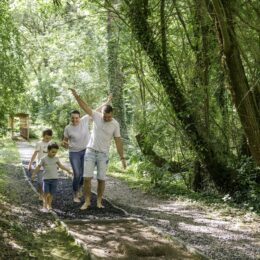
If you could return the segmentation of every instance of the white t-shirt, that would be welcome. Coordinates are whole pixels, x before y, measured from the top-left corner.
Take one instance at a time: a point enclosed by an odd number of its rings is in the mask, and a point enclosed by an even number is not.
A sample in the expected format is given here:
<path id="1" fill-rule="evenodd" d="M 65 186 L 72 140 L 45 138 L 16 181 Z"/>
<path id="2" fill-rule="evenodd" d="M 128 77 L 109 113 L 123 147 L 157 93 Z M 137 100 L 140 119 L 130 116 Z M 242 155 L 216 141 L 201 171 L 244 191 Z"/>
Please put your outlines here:
<path id="1" fill-rule="evenodd" d="M 109 122 L 105 122 L 102 117 L 102 114 L 98 112 L 94 111 L 92 111 L 93 125 L 93 130 L 91 135 L 90 140 L 87 146 L 89 148 L 91 148 L 97 151 L 106 153 L 107 155 L 109 152 L 110 145 L 113 138 L 114 137 L 120 137 L 120 128 L 119 124 L 114 118 Z"/>
<path id="2" fill-rule="evenodd" d="M 69 151 L 72 152 L 78 152 L 83 150 L 86 149 L 87 143 L 88 143 L 90 134 L 89 133 L 88 122 L 89 124 L 89 117 L 90 116 L 86 115 L 81 118 L 79 124 L 75 126 L 71 124 L 67 125 L 65 128 L 64 133 L 64 137 L 67 138 L 68 138 L 69 144 Z"/>
<path id="3" fill-rule="evenodd" d="M 46 156 L 48 151 L 47 150 L 47 149 L 49 142 L 40 141 L 36 143 L 35 150 L 35 151 L 39 152 L 37 154 L 37 164 L 39 164 L 40 160 L 45 156 Z"/>
<path id="4" fill-rule="evenodd" d="M 44 171 L 43 175 L 43 179 L 57 179 L 58 177 L 58 167 L 57 163 L 59 163 L 60 162 L 58 157 L 49 157 L 48 155 L 44 157 L 43 157 L 40 162 L 39 165 L 41 165 L 43 167 Z"/>

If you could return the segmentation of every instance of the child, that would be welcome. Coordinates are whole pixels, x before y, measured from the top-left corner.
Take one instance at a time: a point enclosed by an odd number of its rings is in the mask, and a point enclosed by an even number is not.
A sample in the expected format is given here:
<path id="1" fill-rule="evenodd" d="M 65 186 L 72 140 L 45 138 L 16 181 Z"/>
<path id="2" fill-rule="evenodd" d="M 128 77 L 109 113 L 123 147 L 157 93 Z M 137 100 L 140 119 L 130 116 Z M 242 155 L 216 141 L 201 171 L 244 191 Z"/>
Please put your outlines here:
<path id="1" fill-rule="evenodd" d="M 52 209 L 52 205 L 53 195 L 55 194 L 57 186 L 58 178 L 58 167 L 66 171 L 72 175 L 72 171 L 71 171 L 60 163 L 59 159 L 56 155 L 58 151 L 59 147 L 58 144 L 54 143 L 49 143 L 47 149 L 48 151 L 47 156 L 43 157 L 38 165 L 32 174 L 32 180 L 34 180 L 35 176 L 40 170 L 42 166 L 44 170 L 43 175 L 43 208 L 46 213 L 47 211 Z"/>
<path id="2" fill-rule="evenodd" d="M 32 169 L 32 165 L 36 158 L 37 155 L 37 166 L 43 157 L 47 155 L 47 147 L 52 138 L 52 134 L 53 134 L 51 129 L 47 129 L 42 132 L 42 140 L 36 143 L 35 150 L 31 158 L 30 162 L 28 166 L 29 171 L 33 170 Z M 43 195 L 42 188 L 42 181 L 43 173 L 42 168 L 41 170 L 37 175 L 37 189 L 40 195 L 39 196 L 39 200 L 42 200 L 42 193 Z"/>

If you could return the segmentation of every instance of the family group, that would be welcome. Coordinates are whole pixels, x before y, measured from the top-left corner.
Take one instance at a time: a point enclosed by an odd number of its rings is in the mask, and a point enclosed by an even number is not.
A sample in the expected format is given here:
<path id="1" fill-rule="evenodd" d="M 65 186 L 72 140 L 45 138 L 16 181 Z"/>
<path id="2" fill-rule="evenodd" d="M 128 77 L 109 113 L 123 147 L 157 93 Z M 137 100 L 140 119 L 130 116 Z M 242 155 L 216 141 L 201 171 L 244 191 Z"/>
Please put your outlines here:
<path id="1" fill-rule="evenodd" d="M 109 149 L 113 138 L 124 169 L 126 168 L 126 162 L 124 157 L 123 144 L 120 133 L 120 125 L 113 117 L 113 108 L 109 103 L 112 101 L 110 96 L 105 104 L 94 110 L 78 95 L 75 89 L 70 89 L 77 102 L 86 114 L 81 117 L 79 110 L 73 110 L 70 115 L 70 124 L 65 127 L 63 139 L 61 143 L 62 146 L 69 149 L 69 158 L 72 170 L 64 166 L 56 155 L 60 146 L 56 143 L 51 141 L 53 133 L 51 129 L 44 130 L 42 136 L 42 140 L 37 143 L 35 149 L 28 166 L 29 169 L 32 173 L 32 181 L 37 175 L 38 190 L 41 200 L 43 200 L 43 210 L 47 212 L 52 209 L 52 200 L 57 188 L 58 178 L 58 168 L 66 171 L 73 176 L 72 188 L 73 190 L 73 200 L 76 204 L 81 202 L 81 197 L 85 196 L 85 201 L 81 208 L 83 210 L 87 209 L 91 203 L 91 181 L 93 178 L 95 167 L 97 171 L 97 208 L 103 208 L 102 201 L 105 188 L 105 181 L 109 158 Z M 92 119 L 93 123 L 93 128 L 91 134 L 89 130 L 89 124 Z M 36 168 L 32 172 L 32 166 L 35 160 L 38 162 Z"/>

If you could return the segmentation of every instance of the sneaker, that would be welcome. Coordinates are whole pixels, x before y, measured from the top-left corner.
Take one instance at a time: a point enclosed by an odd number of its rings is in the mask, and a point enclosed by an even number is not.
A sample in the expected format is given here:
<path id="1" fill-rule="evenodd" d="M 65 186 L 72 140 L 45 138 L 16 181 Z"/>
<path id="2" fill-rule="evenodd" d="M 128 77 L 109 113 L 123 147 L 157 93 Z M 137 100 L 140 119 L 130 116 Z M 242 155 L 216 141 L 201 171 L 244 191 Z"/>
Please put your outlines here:
<path id="1" fill-rule="evenodd" d="M 85 202 L 81 207 L 80 209 L 83 210 L 87 209 L 90 205 L 88 205 L 90 204 Z"/>

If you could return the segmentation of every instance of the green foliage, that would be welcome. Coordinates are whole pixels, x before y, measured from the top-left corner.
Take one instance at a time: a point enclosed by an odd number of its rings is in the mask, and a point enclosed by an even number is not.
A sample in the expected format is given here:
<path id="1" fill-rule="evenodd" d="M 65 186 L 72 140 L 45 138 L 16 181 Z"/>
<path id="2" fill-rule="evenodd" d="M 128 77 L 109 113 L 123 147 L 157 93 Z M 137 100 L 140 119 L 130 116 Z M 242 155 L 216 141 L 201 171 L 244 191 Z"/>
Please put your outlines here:
<path id="1" fill-rule="evenodd" d="M 22 50 L 20 40 L 19 33 L 14 23 L 9 7 L 8 1 L 0 1 L 0 71 L 1 69 L 0 78 L 0 124 L 1 132 L 6 132 L 7 116 L 8 113 L 12 114 L 16 112 L 19 104 L 20 99 L 20 95 L 24 90 L 24 71 Z"/>
<path id="2" fill-rule="evenodd" d="M 260 168 L 256 166 L 252 158 L 250 157 L 242 157 L 239 162 L 238 167 L 238 177 L 240 185 L 240 190 L 235 193 L 232 199 L 238 203 L 242 203 L 246 208 L 256 211 L 260 212 Z"/>
<path id="3" fill-rule="evenodd" d="M 39 119 L 43 125 L 50 125 L 60 138 L 62 135 L 64 126 L 68 123 L 69 115 L 69 111 L 78 107 L 67 88 L 75 86 L 79 92 L 88 102 L 93 107 L 101 103 L 103 99 L 107 96 L 106 85 L 106 50 L 104 46 L 106 39 L 102 34 L 106 28 L 100 28 L 98 16 L 89 16 L 91 9 L 85 10 L 87 5 L 68 3 L 57 8 L 52 2 L 38 1 L 28 5 L 26 0 L 21 1 L 15 1 L 14 15 L 19 23 L 20 29 L 22 33 L 22 40 L 26 61 L 25 67 L 28 77 L 28 85 L 23 97 L 23 104 L 20 109 L 29 109 L 31 117 L 33 123 Z"/>
<path id="4" fill-rule="evenodd" d="M 214 150 L 216 159 L 230 165 L 235 169 L 240 147 L 240 141 L 243 134 L 241 123 L 228 90 L 228 80 L 223 69 L 214 25 L 210 19 L 207 10 L 198 6 L 196 1 L 169 1 L 165 3 L 167 61 L 180 91 L 184 97 L 189 110 L 176 113 L 174 109 L 175 104 L 171 105 L 169 98 L 141 45 L 136 41 L 129 26 L 129 6 L 122 0 L 112 11 L 115 24 L 120 33 L 116 40 L 118 43 L 117 54 L 120 76 L 124 89 L 124 101 L 126 106 L 127 128 L 131 138 L 130 143 L 132 147 L 128 149 L 130 168 L 133 173 L 156 190 L 171 194 L 174 185 L 182 186 L 186 176 L 173 177 L 168 175 L 167 169 L 158 169 L 143 157 L 135 141 L 135 134 L 143 133 L 146 140 L 157 154 L 168 161 L 175 161 L 185 164 L 191 164 L 197 158 L 195 153 L 200 153 L 204 148 L 193 146 L 186 134 L 190 125 L 183 126 L 178 118 L 194 116 L 194 127 L 201 135 L 206 144 Z M 46 125 L 52 127 L 58 139 L 62 137 L 64 126 L 68 123 L 70 110 L 78 107 L 68 90 L 68 87 L 75 86 L 82 97 L 94 108 L 102 102 L 108 93 L 107 56 L 107 9 L 112 7 L 112 1 L 107 1 L 105 6 L 99 1 L 64 1 L 60 7 L 60 1 L 39 1 L 15 0 L 12 9 L 12 14 L 19 28 L 25 59 L 25 66 L 28 82 L 19 106 L 23 111 L 29 110 L 33 124 L 37 121 L 42 127 Z M 243 52 L 242 57 L 249 82 L 256 87 L 259 77 L 259 52 L 256 13 L 259 9 L 253 1 L 254 12 L 250 13 L 250 4 L 239 1 L 234 8 L 239 43 Z M 157 2 L 148 1 L 148 22 L 152 29 L 156 46 L 162 49 L 162 35 L 160 21 L 160 6 Z M 239 168 L 240 180 L 245 190 L 249 187 L 256 191 L 255 186 L 246 178 L 251 170 Z M 0 17 L 8 22 L 8 27 L 13 28 L 10 15 Z M 5 87 L 8 98 L 11 100 L 16 96 L 9 93 Z M 254 199 L 254 193 L 246 195 L 247 200 Z M 248 13 L 252 18 L 248 23 L 244 21 Z M 5 14 L 9 13 L 7 5 L 3 4 L 6 8 Z M 5 26 L 1 21 L 1 28 Z M 21 82 L 21 77 L 16 78 Z M 15 94 L 22 92 L 18 90 Z M 192 169 L 189 174 L 193 174 Z"/>
<path id="5" fill-rule="evenodd" d="M 24 178 L 14 182 L 13 176 L 22 176 L 21 168 L 14 165 L 20 165 L 19 154 L 15 144 L 10 138 L 0 139 L 0 205 L 1 209 L 0 226 L 1 234 L 0 238 L 1 254 L 1 259 L 29 259 L 33 258 L 38 259 L 91 259 L 84 250 L 76 244 L 74 239 L 67 233 L 64 227 L 57 223 L 51 215 L 47 216 L 33 208 L 21 203 L 22 191 L 29 196 L 33 196 L 33 192 Z M 21 220 L 21 213 L 23 216 L 23 220 Z M 17 245 L 14 247 L 12 245 Z"/>

